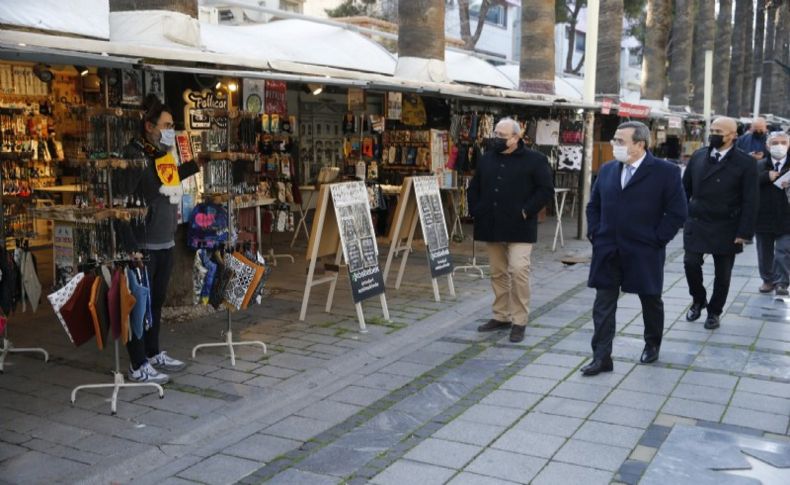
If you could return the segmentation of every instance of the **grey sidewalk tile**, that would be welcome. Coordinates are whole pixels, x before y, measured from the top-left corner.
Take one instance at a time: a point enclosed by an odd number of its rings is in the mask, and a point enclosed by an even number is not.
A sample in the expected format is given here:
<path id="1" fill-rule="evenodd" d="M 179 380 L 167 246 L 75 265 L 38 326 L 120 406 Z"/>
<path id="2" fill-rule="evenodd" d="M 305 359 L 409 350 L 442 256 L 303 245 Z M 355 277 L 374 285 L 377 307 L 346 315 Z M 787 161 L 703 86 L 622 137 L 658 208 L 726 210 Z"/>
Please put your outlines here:
<path id="1" fill-rule="evenodd" d="M 398 361 L 381 369 L 381 372 L 407 377 L 414 378 L 432 369 L 434 366 L 425 365 L 402 361 Z"/>
<path id="2" fill-rule="evenodd" d="M 787 432 L 788 424 L 788 415 L 783 415 L 773 414 L 757 411 L 730 406 L 727 410 L 722 421 L 724 423 L 759 429 L 781 434 Z"/>
<path id="3" fill-rule="evenodd" d="M 72 426 L 53 422 L 47 422 L 46 425 L 34 430 L 30 433 L 32 437 L 59 444 L 69 445 L 75 442 L 93 434 L 92 432 Z"/>
<path id="4" fill-rule="evenodd" d="M 300 373 L 299 371 L 271 365 L 263 365 L 253 370 L 253 373 L 260 375 L 265 376 L 281 379 L 286 379 L 291 377 Z"/>
<path id="5" fill-rule="evenodd" d="M 548 396 L 541 401 L 533 410 L 547 414 L 551 414 L 581 418 L 585 418 L 589 416 L 597 406 L 595 402 L 583 401 L 573 399 Z"/>
<path id="6" fill-rule="evenodd" d="M 243 372 L 235 370 L 227 369 L 220 369 L 218 370 L 206 375 L 206 377 L 214 378 L 223 381 L 228 381 L 238 383 L 242 383 L 250 379 L 256 375 L 247 372 Z"/>
<path id="7" fill-rule="evenodd" d="M 642 410 L 626 407 L 609 404 L 602 404 L 588 419 L 614 424 L 616 424 L 638 428 L 647 428 L 652 422 L 656 415 L 655 411 Z"/>
<path id="8" fill-rule="evenodd" d="M 462 472 L 454 477 L 447 485 L 506 485 L 516 483 L 504 480 L 500 478 L 494 478 L 467 472 Z"/>
<path id="9" fill-rule="evenodd" d="M 672 393 L 672 397 L 677 397 L 681 398 L 726 405 L 729 401 L 732 394 L 732 389 L 718 388 L 694 384 L 686 384 L 680 383 Z"/>
<path id="10" fill-rule="evenodd" d="M 732 372 L 739 372 L 743 371 L 751 353 L 747 350 L 709 346 L 705 346 L 695 360 L 693 365 L 697 368 L 711 369 Z"/>
<path id="11" fill-rule="evenodd" d="M 451 358 L 451 354 L 431 350 L 419 349 L 405 356 L 401 359 L 402 361 L 432 366 L 438 366 L 450 358 Z"/>
<path id="12" fill-rule="evenodd" d="M 733 406 L 770 413 L 784 415 L 790 415 L 790 399 L 781 398 L 764 395 L 756 396 L 751 393 L 736 391 L 729 405 Z"/>
<path id="13" fill-rule="evenodd" d="M 328 446 L 323 447 L 300 462 L 296 466 L 298 469 L 324 475 L 330 475 L 340 477 L 349 476 L 361 468 L 376 457 L 377 452 L 373 450 L 356 449 L 333 444 Z"/>
<path id="14" fill-rule="evenodd" d="M 499 389 L 491 393 L 481 400 L 480 403 L 489 405 L 515 408 L 523 411 L 531 407 L 543 397 L 541 394 L 536 394 L 525 392 L 518 392 L 510 390 L 505 390 Z"/>
<path id="15" fill-rule="evenodd" d="M 87 472 L 91 467 L 88 465 L 42 453 L 38 451 L 29 451 L 4 461 L 0 467 L 3 477 L 13 477 L 16 483 L 52 483 L 65 481 L 70 475 Z M 47 466 L 41 466 L 44 462 Z"/>
<path id="16" fill-rule="evenodd" d="M 402 387 L 412 380 L 410 377 L 391 374 L 380 372 L 376 372 L 356 381 L 354 384 L 358 386 L 391 391 Z"/>
<path id="17" fill-rule="evenodd" d="M 744 369 L 744 373 L 763 376 L 784 379 L 790 379 L 790 356 L 780 355 L 773 353 L 769 353 L 757 351 L 751 353 Z"/>
<path id="18" fill-rule="evenodd" d="M 368 406 L 378 400 L 388 395 L 388 391 L 363 387 L 353 385 L 344 388 L 329 397 L 329 399 L 339 402 L 352 404 L 360 406 Z"/>
<path id="19" fill-rule="evenodd" d="M 521 417 L 523 410 L 480 404 L 476 404 L 460 415 L 457 419 L 464 421 L 470 421 L 485 424 L 503 426 L 508 427 Z"/>
<path id="20" fill-rule="evenodd" d="M 637 444 L 644 433 L 644 430 L 632 427 L 593 421 L 586 421 L 573 436 L 573 439 L 606 444 L 631 449 Z"/>
<path id="21" fill-rule="evenodd" d="M 270 480 L 266 481 L 267 485 L 304 485 L 308 484 L 313 485 L 336 485 L 342 482 L 337 478 L 303 471 L 291 468 L 276 475 Z"/>
<path id="22" fill-rule="evenodd" d="M 499 435 L 506 429 L 504 426 L 491 425 L 456 419 L 438 430 L 433 436 L 437 438 L 482 446 L 487 446 Z"/>
<path id="23" fill-rule="evenodd" d="M 299 447 L 303 443 L 299 441 L 261 434 L 255 434 L 222 451 L 226 454 L 240 457 L 259 462 L 267 462 L 287 452 Z"/>
<path id="24" fill-rule="evenodd" d="M 479 453 L 482 449 L 481 447 L 472 445 L 432 438 L 428 438 L 407 453 L 404 458 L 415 461 L 456 469 L 460 469 Z"/>
<path id="25" fill-rule="evenodd" d="M 750 378 L 742 378 L 739 382 L 737 389 L 739 391 L 748 392 L 790 399 L 790 384 Z"/>
<path id="26" fill-rule="evenodd" d="M 391 409 L 389 409 L 376 415 L 364 424 L 363 426 L 367 428 L 401 433 L 407 433 L 416 429 L 422 425 L 423 421 L 409 414 Z"/>
<path id="27" fill-rule="evenodd" d="M 608 485 L 613 477 L 611 472 L 578 466 L 564 463 L 554 462 L 550 462 L 532 482 L 532 485 Z"/>
<path id="28" fill-rule="evenodd" d="M 623 381 L 618 388 L 622 389 L 655 394 L 666 395 L 670 393 L 682 375 L 683 371 L 652 366 L 637 366 Z"/>
<path id="29" fill-rule="evenodd" d="M 378 485 L 402 485 L 406 483 L 411 483 L 418 478 L 420 485 L 439 485 L 444 483 L 455 474 L 455 471 L 450 469 L 426 464 L 403 460 L 398 460 L 372 479 L 371 482 Z"/>
<path id="30" fill-rule="evenodd" d="M 681 380 L 681 384 L 701 385 L 726 389 L 730 389 L 734 388 L 738 381 L 738 377 L 729 375 L 706 372 L 688 371 Z"/>
<path id="31" fill-rule="evenodd" d="M 166 399 L 160 399 L 156 393 L 151 393 L 136 401 L 136 403 L 152 407 L 166 411 L 178 410 L 180 414 L 191 416 L 199 416 L 208 414 L 226 404 L 224 401 L 217 399 L 200 396 L 170 389 L 166 391 Z"/>
<path id="32" fill-rule="evenodd" d="M 678 398 L 673 398 L 668 399 L 661 411 L 662 413 L 712 421 L 719 421 L 726 407 L 721 405 Z"/>
<path id="33" fill-rule="evenodd" d="M 563 382 L 552 391 L 550 395 L 593 402 L 601 402 L 611 390 L 608 387 L 571 382 Z"/>
<path id="34" fill-rule="evenodd" d="M 537 377 L 557 380 L 561 380 L 566 377 L 571 370 L 566 367 L 555 366 L 551 365 L 529 364 L 518 372 L 518 375 Z"/>
<path id="35" fill-rule="evenodd" d="M 578 366 L 587 358 L 585 357 L 553 353 L 544 353 L 533 362 L 535 364 L 559 366 L 569 368 L 574 368 Z"/>
<path id="36" fill-rule="evenodd" d="M 565 443 L 566 439 L 562 437 L 539 433 L 526 429 L 518 427 L 514 427 L 506 432 L 498 439 L 490 445 L 491 448 L 544 458 L 551 458 L 558 449 Z"/>
<path id="37" fill-rule="evenodd" d="M 331 423 L 315 419 L 296 416 L 291 416 L 263 430 L 263 433 L 298 440 L 305 441 L 333 426 Z"/>
<path id="38" fill-rule="evenodd" d="M 531 481 L 545 464 L 547 460 L 539 458 L 499 450 L 487 449 L 470 464 L 466 467 L 465 471 L 512 481 L 518 483 L 526 484 Z"/>
<path id="39" fill-rule="evenodd" d="M 329 420 L 332 422 L 340 422 L 362 410 L 363 408 L 359 406 L 331 401 L 329 400 L 323 400 L 311 405 L 296 412 L 297 415 L 324 421 Z"/>
<path id="40" fill-rule="evenodd" d="M 0 442 L 0 462 L 13 457 L 25 453 L 29 449 L 18 446 L 6 443 Z M 0 466 L 0 470 L 2 470 L 2 466 Z"/>
<path id="41" fill-rule="evenodd" d="M 178 476 L 184 478 L 211 485 L 221 485 L 234 483 L 250 474 L 259 468 L 260 464 L 254 461 L 224 455 L 215 455 L 179 473 Z"/>
<path id="42" fill-rule="evenodd" d="M 505 381 L 501 386 L 501 389 L 505 389 L 522 392 L 528 392 L 542 394 L 548 393 L 557 383 L 557 379 L 546 379 L 516 375 Z"/>
<path id="43" fill-rule="evenodd" d="M 612 446 L 599 443 L 594 443 L 572 439 L 567 442 L 557 453 L 553 460 L 576 465 L 600 469 L 615 472 L 627 458 L 631 449 Z"/>
<path id="44" fill-rule="evenodd" d="M 627 407 L 637 409 L 641 409 L 651 411 L 659 411 L 667 397 L 658 395 L 622 389 L 617 388 L 606 399 L 603 403 Z"/>
<path id="45" fill-rule="evenodd" d="M 574 434 L 577 429 L 581 426 L 583 420 L 577 418 L 562 416 L 531 412 L 515 425 L 515 428 L 567 438 Z"/>

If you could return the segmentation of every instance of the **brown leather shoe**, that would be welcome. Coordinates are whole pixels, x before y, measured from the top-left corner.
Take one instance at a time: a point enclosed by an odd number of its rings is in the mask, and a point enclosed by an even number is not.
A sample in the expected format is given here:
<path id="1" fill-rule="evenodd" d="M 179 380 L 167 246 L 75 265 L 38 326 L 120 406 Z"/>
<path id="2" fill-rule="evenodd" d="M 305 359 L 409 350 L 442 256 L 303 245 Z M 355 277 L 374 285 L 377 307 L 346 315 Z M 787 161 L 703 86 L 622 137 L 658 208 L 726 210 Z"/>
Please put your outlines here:
<path id="1" fill-rule="evenodd" d="M 524 340 L 525 333 L 525 329 L 526 325 L 512 325 L 510 334 L 509 341 L 513 343 L 518 343 Z"/>
<path id="2" fill-rule="evenodd" d="M 499 321 L 494 319 L 490 319 L 487 323 L 479 326 L 477 330 L 480 332 L 488 332 L 510 328 L 512 322 L 507 322 Z"/>
<path id="3" fill-rule="evenodd" d="M 763 283 L 759 288 L 758 292 L 763 293 L 769 293 L 773 291 L 774 289 L 774 285 L 770 283 Z"/>

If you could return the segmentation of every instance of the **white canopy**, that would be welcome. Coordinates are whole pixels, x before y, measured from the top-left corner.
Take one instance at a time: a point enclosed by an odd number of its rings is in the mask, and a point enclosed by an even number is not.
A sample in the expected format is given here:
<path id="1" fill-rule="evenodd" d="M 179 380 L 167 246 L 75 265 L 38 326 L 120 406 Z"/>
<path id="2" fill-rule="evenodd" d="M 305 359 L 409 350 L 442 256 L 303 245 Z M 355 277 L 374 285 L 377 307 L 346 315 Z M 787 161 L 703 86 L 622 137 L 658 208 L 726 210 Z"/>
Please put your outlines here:
<path id="1" fill-rule="evenodd" d="M 75 34 L 91 37 L 105 39 L 109 38 L 109 2 L 105 0 L 70 0 L 66 3 L 62 0 L 1 0 L 0 5 L 0 24 L 13 25 L 43 30 Z"/>
<path id="2" fill-rule="evenodd" d="M 575 78 L 568 78 L 555 75 L 555 97 L 577 101 L 583 99 L 583 79 Z M 506 65 L 498 66 L 497 69 L 507 77 L 512 84 L 514 89 L 517 89 L 519 82 L 519 65 L 512 65 Z"/>
<path id="3" fill-rule="evenodd" d="M 445 62 L 448 76 L 452 81 L 497 87 L 508 89 L 513 89 L 517 87 L 517 81 L 515 84 L 508 76 L 491 64 L 477 57 L 467 54 L 446 50 L 445 53 Z M 515 65 L 517 73 L 519 67 Z"/>

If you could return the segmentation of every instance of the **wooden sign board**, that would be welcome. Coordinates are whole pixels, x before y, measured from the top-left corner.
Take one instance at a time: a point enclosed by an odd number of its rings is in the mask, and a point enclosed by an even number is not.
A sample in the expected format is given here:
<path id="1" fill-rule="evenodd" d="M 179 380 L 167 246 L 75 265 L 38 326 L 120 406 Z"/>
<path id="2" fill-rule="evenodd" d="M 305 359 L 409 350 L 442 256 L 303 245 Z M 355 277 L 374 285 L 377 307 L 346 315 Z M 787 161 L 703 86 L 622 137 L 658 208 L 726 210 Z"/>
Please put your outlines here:
<path id="1" fill-rule="evenodd" d="M 433 176 L 406 177 L 402 186 L 388 238 L 390 246 L 384 272 L 384 280 L 388 277 L 392 262 L 397 253 L 402 253 L 402 258 L 396 281 L 396 289 L 399 289 L 419 221 L 425 242 L 431 273 L 431 277 L 435 300 L 440 301 L 437 277 L 447 275 L 450 294 L 455 297 L 454 284 L 452 278 L 452 262 L 449 250 L 449 240 L 437 178 Z"/>
<path id="2" fill-rule="evenodd" d="M 348 182 L 321 186 L 319 192 L 313 224 L 308 242 L 307 258 L 309 262 L 308 273 L 300 316 L 300 321 L 305 319 L 311 287 L 330 282 L 330 287 L 325 311 L 330 312 L 339 272 L 323 278 L 315 279 L 315 268 L 318 258 L 333 255 L 337 267 L 345 257 L 349 273 L 353 299 L 357 312 L 361 331 L 366 331 L 361 301 L 379 295 L 385 320 L 390 320 L 384 292 L 384 279 L 378 263 L 378 252 L 366 188 L 363 182 Z"/>

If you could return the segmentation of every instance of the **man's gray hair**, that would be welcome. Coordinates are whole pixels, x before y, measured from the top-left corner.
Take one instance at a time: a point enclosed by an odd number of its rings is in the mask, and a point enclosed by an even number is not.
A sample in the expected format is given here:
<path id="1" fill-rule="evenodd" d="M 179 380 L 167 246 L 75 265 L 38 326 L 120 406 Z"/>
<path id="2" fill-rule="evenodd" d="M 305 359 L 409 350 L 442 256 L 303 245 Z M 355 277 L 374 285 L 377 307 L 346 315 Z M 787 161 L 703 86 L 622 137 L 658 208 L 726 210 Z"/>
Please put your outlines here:
<path id="1" fill-rule="evenodd" d="M 790 133 L 787 133 L 783 131 L 774 131 L 769 133 L 766 143 L 768 143 L 775 139 L 780 138 L 790 139 Z"/>
<path id="2" fill-rule="evenodd" d="M 637 121 L 628 121 L 621 124 L 617 127 L 618 130 L 623 129 L 630 128 L 634 129 L 632 137 L 633 142 L 637 142 L 641 141 L 645 143 L 645 149 L 649 149 L 651 138 L 651 134 L 650 130 L 644 123 Z"/>
<path id="3" fill-rule="evenodd" d="M 511 126 L 513 133 L 519 137 L 521 137 L 522 133 L 521 125 L 517 121 L 512 118 L 508 117 L 504 117 L 497 122 L 497 125 L 504 124 Z"/>

